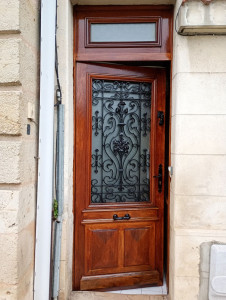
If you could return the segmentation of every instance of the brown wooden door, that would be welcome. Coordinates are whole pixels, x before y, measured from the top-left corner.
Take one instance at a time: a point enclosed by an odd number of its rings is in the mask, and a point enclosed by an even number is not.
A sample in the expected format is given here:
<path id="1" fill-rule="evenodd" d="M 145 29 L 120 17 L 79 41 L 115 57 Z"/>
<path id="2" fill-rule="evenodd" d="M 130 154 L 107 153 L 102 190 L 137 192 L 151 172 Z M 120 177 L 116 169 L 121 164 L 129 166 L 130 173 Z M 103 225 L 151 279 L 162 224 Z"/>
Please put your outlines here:
<path id="1" fill-rule="evenodd" d="M 163 277 L 164 173 L 165 126 L 164 122 L 165 104 L 165 69 L 155 69 L 147 67 L 132 67 L 110 64 L 97 64 L 77 63 L 76 67 L 75 102 L 75 174 L 74 178 L 75 192 L 75 199 L 74 214 L 75 218 L 74 241 L 74 290 L 89 290 L 150 285 L 161 285 Z"/>

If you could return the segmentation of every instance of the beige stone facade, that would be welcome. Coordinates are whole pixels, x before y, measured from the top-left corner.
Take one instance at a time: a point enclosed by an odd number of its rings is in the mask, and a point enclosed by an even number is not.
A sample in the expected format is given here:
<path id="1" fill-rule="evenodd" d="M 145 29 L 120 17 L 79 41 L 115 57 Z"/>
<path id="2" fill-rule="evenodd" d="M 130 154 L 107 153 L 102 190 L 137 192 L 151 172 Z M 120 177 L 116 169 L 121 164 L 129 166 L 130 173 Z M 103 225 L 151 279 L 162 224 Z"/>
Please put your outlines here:
<path id="1" fill-rule="evenodd" d="M 225 133 L 226 115 L 225 101 L 226 97 L 226 87 L 225 83 L 226 75 L 226 57 L 225 53 L 226 43 L 226 36 L 180 36 L 174 32 L 174 54 L 172 84 L 172 111 L 171 122 L 172 126 L 171 137 L 172 144 L 171 153 L 172 164 L 175 170 L 171 183 L 171 219 L 170 230 L 171 234 L 170 273 L 170 291 L 172 299 L 208 299 L 208 268 L 202 273 L 203 259 L 201 249 L 202 243 L 215 241 L 226 244 L 226 197 L 226 174 L 225 170 L 226 162 L 226 137 Z M 194 2 L 192 9 L 204 9 L 206 8 L 202 3 Z M 204 293 L 199 287 L 204 284 Z M 222 0 L 222 10 L 225 4 Z M 218 1 L 214 1 L 211 8 Z M 177 11 L 177 4 L 175 10 Z"/>
<path id="2" fill-rule="evenodd" d="M 33 299 L 34 244 L 36 197 L 36 175 L 38 127 L 39 77 L 39 1 L 19 0 L 0 1 L 0 299 Z M 35 115 L 34 120 L 27 120 L 27 110 L 28 102 L 33 103 L 35 107 Z M 30 127 L 30 135 L 27 134 L 27 123 Z"/>
<path id="3" fill-rule="evenodd" d="M 174 29 L 172 74 L 171 147 L 171 163 L 174 173 L 171 180 L 170 193 L 170 249 L 169 296 L 171 300 L 208 300 L 208 259 L 203 253 L 208 250 L 211 242 L 226 243 L 226 36 L 179 36 Z M 40 0 L 5 0 L 0 2 L 0 300 L 33 300 L 33 281 L 34 263 L 37 168 L 39 83 L 39 42 Z M 120 1 L 94 1 L 86 0 L 82 1 L 58 0 L 58 36 L 59 70 L 65 108 L 65 126 L 64 207 L 59 300 L 69 300 L 72 288 L 73 204 L 73 4 L 175 4 L 175 17 L 181 1 L 128 0 L 124 2 Z M 35 105 L 35 119 L 28 119 L 28 102 Z M 220 12 L 225 6 L 225 0 L 211 2 L 211 10 L 217 2 L 216 9 Z M 193 0 L 192 8 L 205 9 L 206 7 L 202 2 Z M 81 293 L 72 299 L 94 299 L 92 293 L 86 293 L 84 298 Z M 30 135 L 27 134 L 27 125 L 30 125 Z M 113 294 L 107 297 L 114 298 L 121 296 Z M 132 295 L 129 299 L 136 299 Z M 99 293 L 99 299 L 103 298 Z"/>

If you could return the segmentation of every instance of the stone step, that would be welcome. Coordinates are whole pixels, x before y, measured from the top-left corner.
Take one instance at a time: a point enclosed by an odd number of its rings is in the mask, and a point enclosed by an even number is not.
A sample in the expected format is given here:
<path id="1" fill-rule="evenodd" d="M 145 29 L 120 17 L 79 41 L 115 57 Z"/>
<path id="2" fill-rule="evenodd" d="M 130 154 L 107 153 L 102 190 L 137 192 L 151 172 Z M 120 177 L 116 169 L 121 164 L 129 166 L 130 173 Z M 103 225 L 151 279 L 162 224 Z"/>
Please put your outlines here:
<path id="1" fill-rule="evenodd" d="M 89 291 L 91 292 L 85 291 L 75 291 L 71 293 L 71 295 L 70 300 L 168 300 L 168 297 L 164 295 L 131 295 L 121 294 L 111 293 L 101 292 L 97 292 Z"/>

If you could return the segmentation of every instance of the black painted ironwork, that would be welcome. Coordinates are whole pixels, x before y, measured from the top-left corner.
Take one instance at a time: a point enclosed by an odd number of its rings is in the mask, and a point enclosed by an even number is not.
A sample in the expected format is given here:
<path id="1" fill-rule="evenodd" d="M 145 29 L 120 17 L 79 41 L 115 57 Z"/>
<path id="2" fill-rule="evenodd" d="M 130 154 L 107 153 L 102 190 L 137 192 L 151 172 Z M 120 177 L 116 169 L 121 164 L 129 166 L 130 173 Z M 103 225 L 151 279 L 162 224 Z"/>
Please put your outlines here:
<path id="1" fill-rule="evenodd" d="M 122 217 L 118 217 L 118 215 L 116 214 L 113 215 L 113 220 L 128 220 L 132 217 L 128 214 L 126 214 Z"/>
<path id="2" fill-rule="evenodd" d="M 91 203 L 131 202 L 145 202 L 150 201 L 150 181 L 149 177 L 150 161 L 151 101 L 151 84 L 146 82 L 102 80 L 98 79 L 94 79 L 92 83 L 92 157 L 91 196 Z"/>

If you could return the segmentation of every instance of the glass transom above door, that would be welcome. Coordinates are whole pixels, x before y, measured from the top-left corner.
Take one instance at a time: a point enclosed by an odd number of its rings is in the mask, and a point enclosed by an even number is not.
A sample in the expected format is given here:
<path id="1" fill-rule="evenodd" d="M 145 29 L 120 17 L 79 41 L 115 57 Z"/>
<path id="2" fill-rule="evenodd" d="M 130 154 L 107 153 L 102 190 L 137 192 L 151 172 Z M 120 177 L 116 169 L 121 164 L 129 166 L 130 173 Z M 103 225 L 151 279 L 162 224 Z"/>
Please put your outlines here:
<path id="1" fill-rule="evenodd" d="M 95 204 L 106 203 L 141 202 L 146 202 L 150 201 L 150 143 L 151 121 L 151 83 L 147 82 L 93 79 L 92 82 L 92 146 L 91 169 L 91 203 Z"/>
<path id="2" fill-rule="evenodd" d="M 91 24 L 91 42 L 151 42 L 156 41 L 156 23 L 149 23 L 104 23 L 100 24 L 96 23 Z"/>

